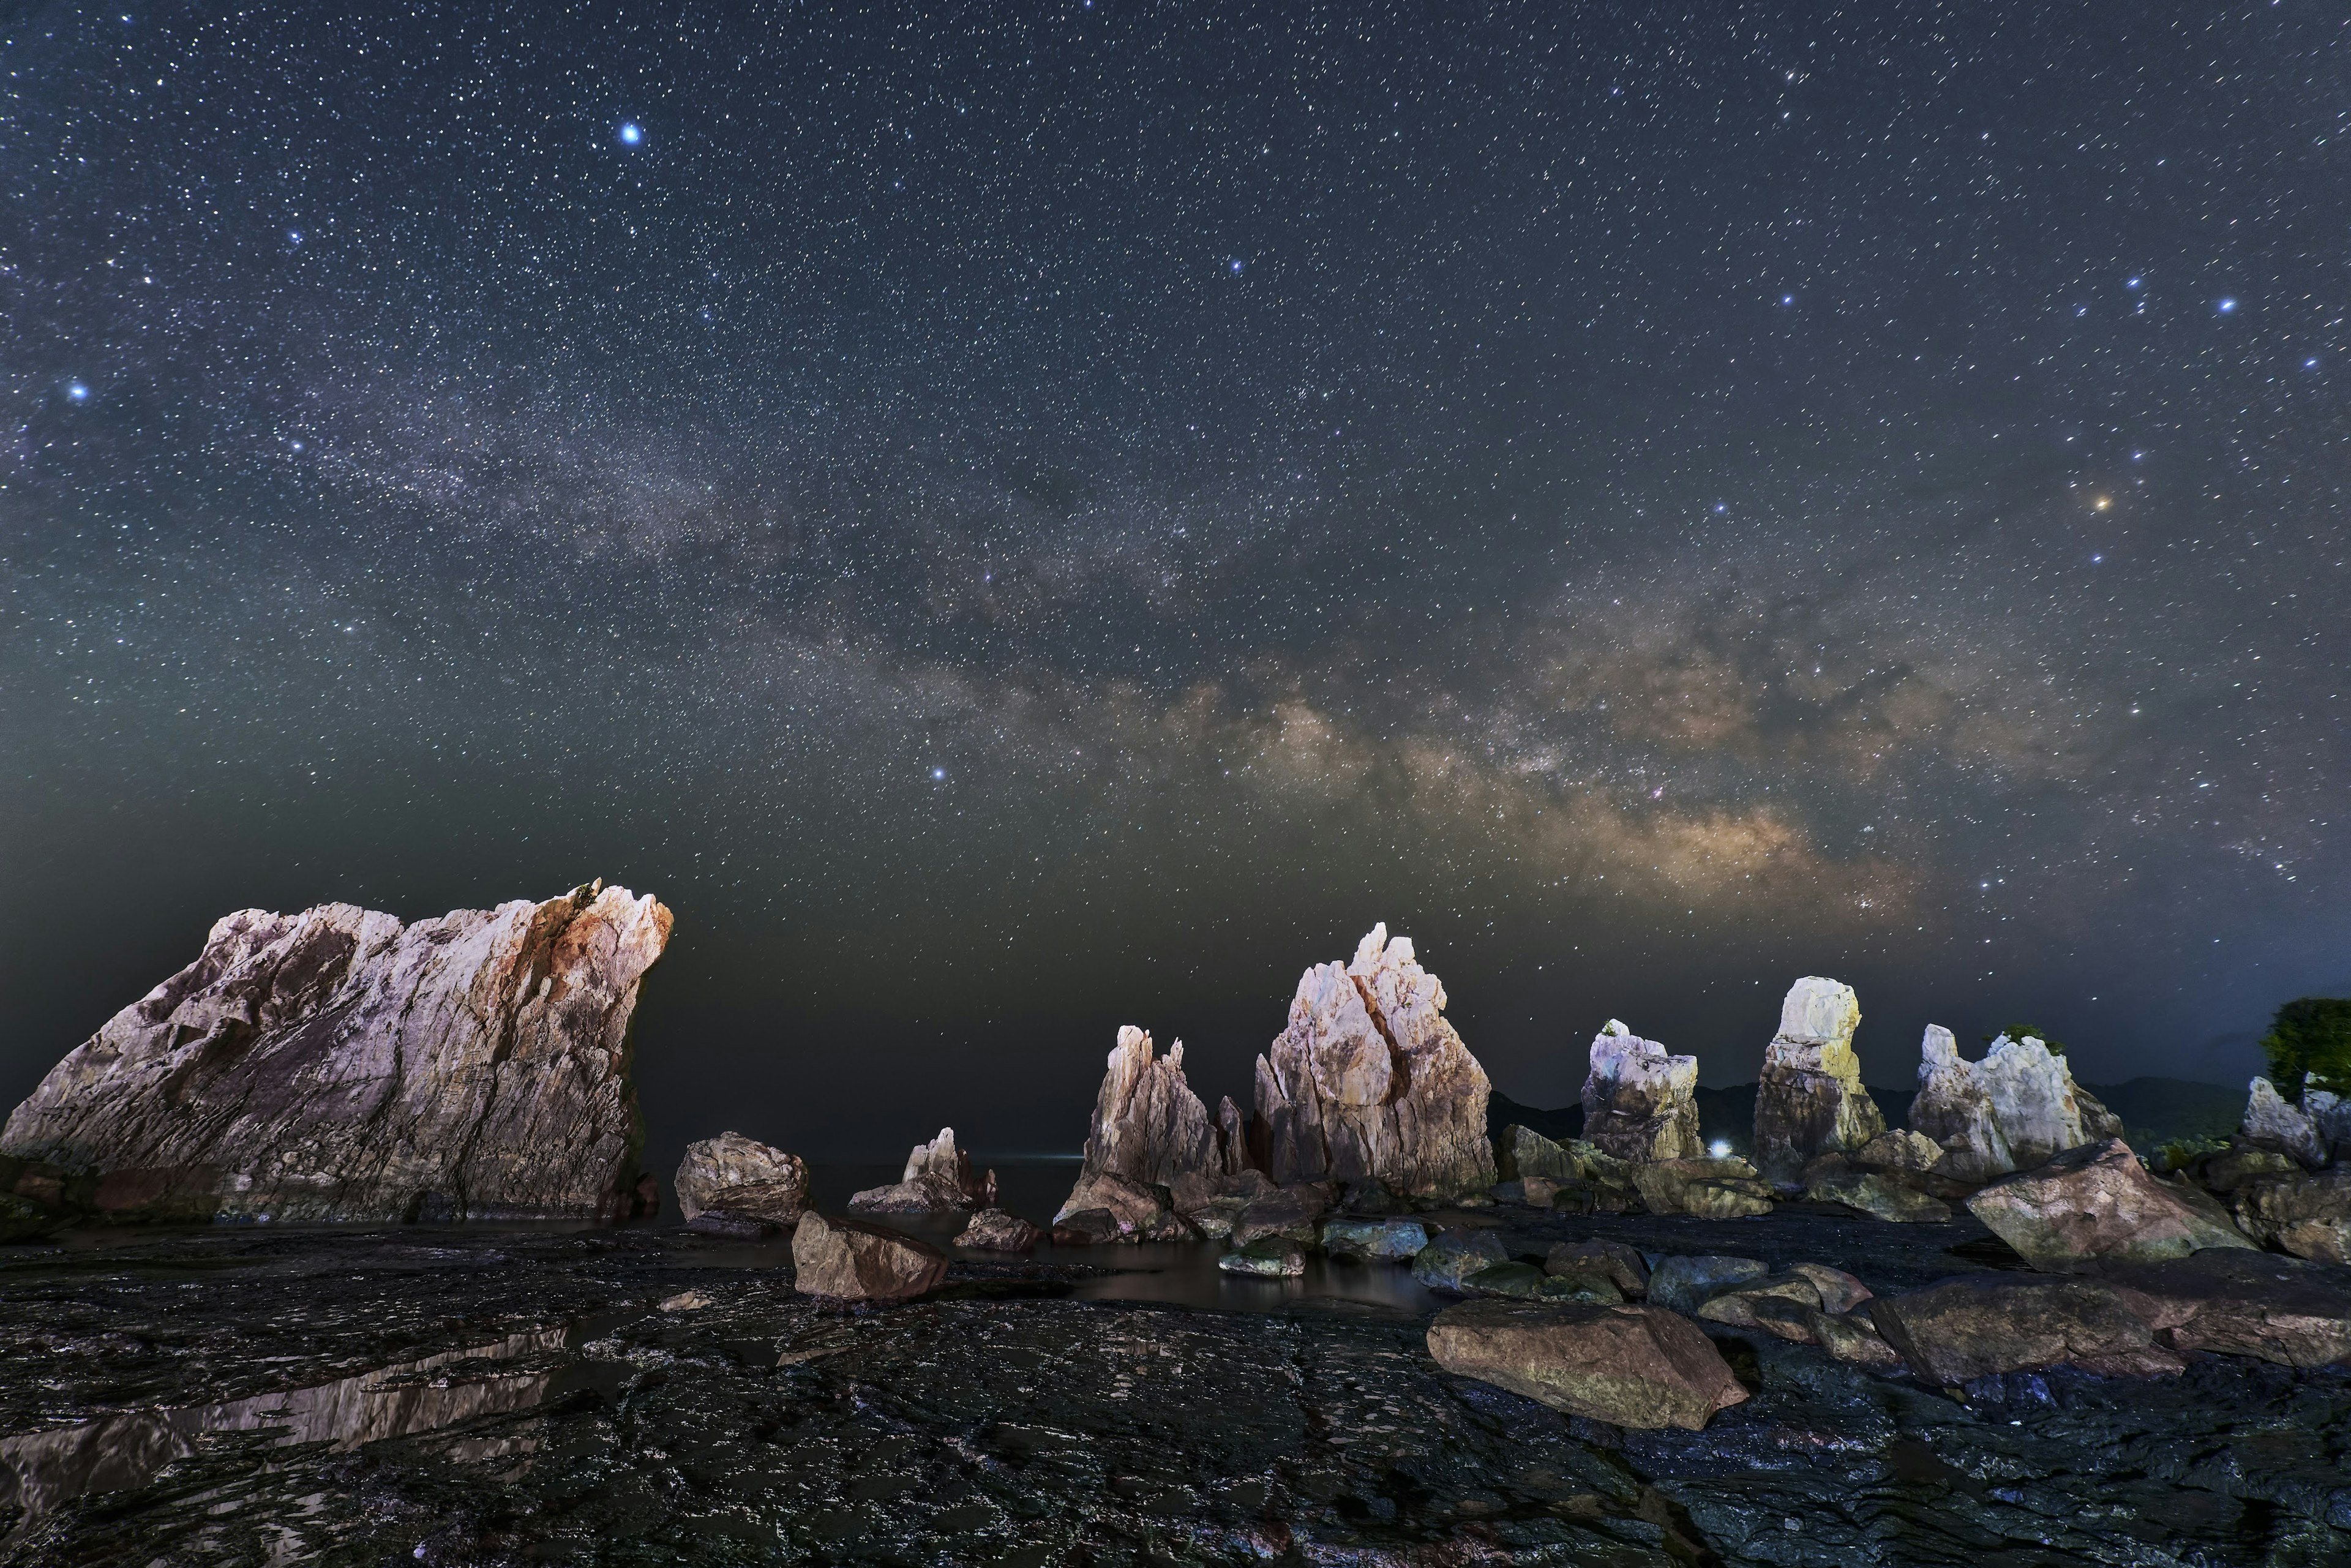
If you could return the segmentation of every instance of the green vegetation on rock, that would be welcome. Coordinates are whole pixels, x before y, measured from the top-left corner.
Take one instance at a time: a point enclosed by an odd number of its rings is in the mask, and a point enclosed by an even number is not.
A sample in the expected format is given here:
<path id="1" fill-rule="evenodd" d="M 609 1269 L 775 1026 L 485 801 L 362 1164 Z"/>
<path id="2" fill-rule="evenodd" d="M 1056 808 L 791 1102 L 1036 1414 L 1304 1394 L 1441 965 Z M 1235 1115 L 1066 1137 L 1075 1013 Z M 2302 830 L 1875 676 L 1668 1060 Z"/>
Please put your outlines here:
<path id="1" fill-rule="evenodd" d="M 2342 1092 L 2351 1090 L 2351 998 L 2305 997 L 2290 1001 L 2277 1010 L 2271 1031 L 2260 1041 L 2270 1065 L 2270 1076 L 2280 1094 L 2291 1102 L 2300 1102 L 2306 1074 L 2315 1074 L 2316 1086 Z"/>
<path id="2" fill-rule="evenodd" d="M 2028 1038 L 2039 1039 L 2052 1054 L 2065 1054 L 2066 1046 L 2039 1026 L 2026 1023 L 2012 1023 L 1982 1037 L 1983 1043 L 1989 1045 L 2001 1035 L 2020 1042 Z"/>

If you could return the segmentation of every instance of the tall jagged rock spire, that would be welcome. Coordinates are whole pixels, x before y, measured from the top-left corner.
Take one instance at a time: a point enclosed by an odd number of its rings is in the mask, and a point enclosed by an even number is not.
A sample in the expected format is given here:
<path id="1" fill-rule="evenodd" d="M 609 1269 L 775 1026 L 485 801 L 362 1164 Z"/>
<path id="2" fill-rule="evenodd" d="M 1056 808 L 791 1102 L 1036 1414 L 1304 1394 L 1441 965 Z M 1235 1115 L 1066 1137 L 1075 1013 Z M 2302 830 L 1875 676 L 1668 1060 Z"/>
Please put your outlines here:
<path id="1" fill-rule="evenodd" d="M 1803 1165 L 1820 1154 L 1834 1152 L 1855 1153 L 1886 1129 L 1883 1115 L 1863 1085 L 1852 1040 L 1861 1016 L 1854 988 L 1827 977 L 1807 977 L 1797 981 L 1784 998 L 1780 1028 L 1766 1051 L 1755 1113 L 1754 1163 L 1763 1178 L 1784 1190 L 1800 1186 Z"/>
<path id="2" fill-rule="evenodd" d="M 1662 1044 L 1635 1036 L 1625 1024 L 1612 1019 L 1594 1039 L 1590 1050 L 1589 1071 L 1583 1089 L 1583 1137 L 1617 1159 L 1643 1162 L 1699 1157 L 1705 1153 L 1695 1094 L 1698 1062 L 1694 1056 L 1669 1054 Z"/>
<path id="3" fill-rule="evenodd" d="M 1277 1182 L 1376 1177 L 1397 1193 L 1455 1197 L 1480 1190 L 1494 1181 L 1493 1155 L 1486 1127 L 1488 1077 L 1444 1015 L 1443 984 L 1417 962 L 1409 938 L 1390 938 L 1383 923 L 1364 937 L 1351 963 L 1317 965 L 1303 975 L 1290 1007 L 1288 1026 L 1256 1063 L 1256 1106 L 1268 1174 Z"/>

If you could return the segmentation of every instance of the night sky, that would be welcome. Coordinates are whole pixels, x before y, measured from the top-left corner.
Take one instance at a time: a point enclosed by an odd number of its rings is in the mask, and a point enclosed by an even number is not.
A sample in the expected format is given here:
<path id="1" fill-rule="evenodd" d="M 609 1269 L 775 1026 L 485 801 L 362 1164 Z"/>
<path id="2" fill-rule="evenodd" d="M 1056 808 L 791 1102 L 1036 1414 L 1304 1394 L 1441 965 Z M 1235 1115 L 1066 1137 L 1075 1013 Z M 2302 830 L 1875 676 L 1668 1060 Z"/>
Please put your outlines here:
<path id="1" fill-rule="evenodd" d="M 1186 1039 L 1196 1087 L 1240 1095 L 1306 965 L 1346 956 L 1375 919 L 1413 936 L 1500 1090 L 1543 1105 L 1572 1102 L 1607 1017 L 1699 1057 L 1707 1082 L 1751 1081 L 1790 980 L 1823 972 L 1859 988 L 1867 1076 L 1911 1082 L 1922 1025 L 2043 1024 L 2092 1082 L 2150 1072 L 2241 1083 L 2280 1000 L 2351 988 L 2351 35 L 2336 5 L 1173 5 L 1085 0 L 1058 5 L 32 6 L 0 29 L 0 1103 L 196 950 L 219 914 L 345 899 L 414 917 L 611 879 L 670 904 L 677 936 L 638 1013 L 653 1160 L 728 1125 L 823 1159 L 894 1153 L 948 1121 L 985 1154 L 1073 1149 L 1119 1023 Z"/>

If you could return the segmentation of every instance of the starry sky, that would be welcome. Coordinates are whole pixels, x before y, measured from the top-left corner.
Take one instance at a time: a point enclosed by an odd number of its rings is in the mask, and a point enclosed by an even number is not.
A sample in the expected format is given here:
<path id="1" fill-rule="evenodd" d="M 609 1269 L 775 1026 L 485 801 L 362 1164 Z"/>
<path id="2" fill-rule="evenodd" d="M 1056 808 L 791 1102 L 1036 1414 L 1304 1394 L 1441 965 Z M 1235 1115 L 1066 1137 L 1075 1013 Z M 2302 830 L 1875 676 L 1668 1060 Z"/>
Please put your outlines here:
<path id="1" fill-rule="evenodd" d="M 826 1159 L 897 1151 L 946 1121 L 990 1154 L 1073 1149 L 1119 1023 L 1186 1038 L 1196 1086 L 1240 1095 L 1306 965 L 1345 956 L 1375 919 L 1414 937 L 1499 1089 L 1541 1105 L 1573 1102 L 1591 1035 L 1611 1015 L 1699 1059 L 1706 1082 L 1750 1081 L 1790 980 L 1823 972 L 1859 988 L 1867 1076 L 1910 1082 L 1921 1027 L 2040 1022 L 2092 1082 L 2151 1073 L 2241 1082 L 2280 1000 L 2351 988 L 2346 389 L 2351 370 L 2351 31 L 2330 5 L 1192 4 L 496 5 L 39 6 L 0 22 L 0 1101 L 193 953 L 219 914 L 344 899 L 415 917 L 609 878 L 672 904 L 677 935 L 638 1016 L 653 1159 L 728 1125 Z"/>

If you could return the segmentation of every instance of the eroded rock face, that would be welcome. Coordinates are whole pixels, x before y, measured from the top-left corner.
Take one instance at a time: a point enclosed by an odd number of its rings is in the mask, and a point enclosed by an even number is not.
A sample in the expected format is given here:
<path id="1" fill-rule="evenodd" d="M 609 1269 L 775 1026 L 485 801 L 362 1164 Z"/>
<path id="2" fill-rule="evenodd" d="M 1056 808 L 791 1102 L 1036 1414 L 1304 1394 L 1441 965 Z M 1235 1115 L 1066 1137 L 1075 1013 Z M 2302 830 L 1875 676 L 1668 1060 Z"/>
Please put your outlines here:
<path id="1" fill-rule="evenodd" d="M 1961 1059 L 1949 1030 L 1930 1025 L 1922 1041 L 1919 1088 L 1908 1113 L 1911 1130 L 1938 1143 L 1944 1154 L 1931 1167 L 1935 1175 L 1978 1184 L 2019 1170 L 2034 1168 L 2062 1152 L 2122 1136 L 2121 1121 L 2074 1082 L 2068 1062 L 2036 1038 L 1997 1037 L 1980 1063 Z"/>
<path id="2" fill-rule="evenodd" d="M 973 1249 L 1008 1253 L 1030 1252 L 1047 1238 L 1040 1228 L 1002 1208 L 987 1208 L 974 1214 L 964 1230 L 954 1239 L 954 1246 Z"/>
<path id="3" fill-rule="evenodd" d="M 2016 1041 L 2004 1035 L 1996 1038 L 1977 1070 L 2018 1170 L 2029 1170 L 2062 1153 L 2091 1143 L 2080 1098 L 2065 1060 L 2032 1036 Z"/>
<path id="4" fill-rule="evenodd" d="M 2069 1151 L 2034 1170 L 2009 1177 L 1984 1188 L 1968 1200 L 1969 1208 L 2038 1270 L 2076 1270 L 2098 1259 L 2151 1260 L 2177 1258 L 2208 1248 L 2252 1249 L 2252 1245 L 2206 1197 L 2160 1182 L 2143 1168 L 2126 1145 L 2114 1140 Z"/>
<path id="5" fill-rule="evenodd" d="M 1487 1076 L 1441 1012 L 1447 1001 L 1441 983 L 1416 962 L 1408 938 L 1390 939 L 1383 924 L 1365 937 L 1349 965 L 1323 964 L 1305 972 L 1291 1005 L 1288 1027 L 1256 1064 L 1257 1113 L 1265 1140 L 1265 1168 L 1275 1182 L 1376 1177 L 1395 1192 L 1419 1197 L 1458 1197 L 1481 1192 L 1495 1181 L 1492 1150 L 1486 1133 Z"/>
<path id="6" fill-rule="evenodd" d="M 2337 1165 L 2312 1174 L 2298 1170 L 2253 1176 L 2239 1185 L 2232 1195 L 2235 1222 L 2249 1237 L 2304 1258 L 2339 1265 L 2351 1263 L 2351 1166 Z"/>
<path id="7" fill-rule="evenodd" d="M 882 1227 L 810 1212 L 802 1218 L 793 1236 L 794 1287 L 801 1293 L 832 1300 L 893 1302 L 910 1299 L 933 1290 L 944 1280 L 948 1261 L 943 1253 L 921 1240 Z"/>
<path id="8" fill-rule="evenodd" d="M 947 1126 L 928 1143 L 914 1145 L 899 1183 L 857 1192 L 849 1202 L 852 1212 L 914 1215 L 926 1215 L 974 1211 L 995 1206 L 998 1186 L 995 1173 L 990 1169 L 984 1177 L 975 1177 L 967 1152 L 957 1147 L 953 1128 Z"/>
<path id="9" fill-rule="evenodd" d="M 1930 1024 L 1922 1038 L 1918 1088 L 1908 1113 L 1909 1129 L 1938 1145 L 1941 1152 L 1932 1169 L 1961 1181 L 1985 1182 L 2016 1169 L 2015 1159 L 1996 1117 L 1991 1097 L 1973 1063 L 1960 1057 L 1949 1030 Z"/>
<path id="10" fill-rule="evenodd" d="M 1701 1429 L 1713 1414 L 1749 1397 L 1711 1341 L 1688 1320 L 1654 1306 L 1622 1304 L 1479 1301 L 1447 1308 L 1433 1320 L 1426 1336 L 1431 1355 L 1447 1370 L 1510 1389 L 1562 1411 L 1627 1427 Z"/>
<path id="11" fill-rule="evenodd" d="M 1754 1166 L 1737 1156 L 1687 1158 L 1632 1165 L 1630 1177 L 1649 1213 L 1662 1215 L 1682 1214 L 1718 1219 L 1755 1217 L 1772 1212 L 1771 1188 L 1758 1178 Z"/>
<path id="12" fill-rule="evenodd" d="M 2329 1143 L 2306 1110 L 2286 1102 L 2265 1076 L 2251 1080 L 2247 1107 L 2240 1125 L 2239 1139 L 2244 1144 L 2288 1155 L 2302 1166 L 2314 1169 L 2327 1163 Z"/>
<path id="13" fill-rule="evenodd" d="M 1867 1171 L 1829 1169 L 1810 1176 L 1805 1186 L 1805 1197 L 1811 1200 L 1835 1203 L 1879 1219 L 1900 1223 L 1947 1223 L 1952 1212 L 1942 1201 L 1885 1176 Z"/>
<path id="14" fill-rule="evenodd" d="M 2158 1342 L 2174 1350 L 2250 1355 L 2281 1364 L 2306 1368 L 2351 1363 L 2351 1276 L 2344 1271 L 2251 1250 L 2204 1251 L 2181 1260 L 2102 1265 L 2096 1276 L 2115 1290 L 2126 1305 L 2149 1325 Z"/>
<path id="15" fill-rule="evenodd" d="M 1784 999 L 1780 1028 L 1767 1050 L 1758 1090 L 1753 1160 L 1764 1180 L 1782 1190 L 1797 1190 L 1804 1164 L 1824 1152 L 1857 1152 L 1886 1129 L 1883 1116 L 1863 1085 L 1851 1040 L 1861 1017 L 1853 988 L 1824 977 L 1808 977 L 1796 982 Z"/>
<path id="16" fill-rule="evenodd" d="M 1081 1191 L 1105 1173 L 1135 1183 L 1167 1186 L 1178 1209 L 1194 1209 L 1217 1196 L 1219 1182 L 1245 1158 L 1244 1149 L 1229 1141 L 1228 1125 L 1237 1132 L 1239 1114 L 1227 1099 L 1215 1123 L 1186 1081 L 1182 1041 L 1176 1041 L 1165 1057 L 1155 1055 L 1151 1037 L 1138 1027 L 1123 1026 L 1109 1060 L 1086 1141 L 1077 1187 Z"/>
<path id="17" fill-rule="evenodd" d="M 649 1206 L 628 1030 L 643 977 L 666 946 L 673 916 L 657 900 L 595 883 L 540 904 L 521 901 L 413 923 L 336 903 L 288 916 L 247 909 L 217 921 L 196 961 L 117 1016 L 55 1068 L 0 1130 L 0 1152 L 96 1176 L 94 1207 L 111 1218 L 395 1221 L 413 1218 L 623 1218 Z"/>
<path id="18" fill-rule="evenodd" d="M 1585 1139 L 1617 1158 L 1632 1162 L 1698 1158 L 1705 1154 L 1694 1095 L 1698 1068 L 1696 1057 L 1669 1055 L 1661 1044 L 1633 1035 L 1624 1024 L 1612 1019 L 1592 1043 L 1589 1071 L 1582 1092 Z"/>
<path id="19" fill-rule="evenodd" d="M 731 1131 L 689 1145 L 674 1178 L 682 1217 L 690 1224 L 716 1221 L 705 1228 L 791 1227 L 808 1207 L 809 1176 L 805 1164 L 796 1156 Z"/>

